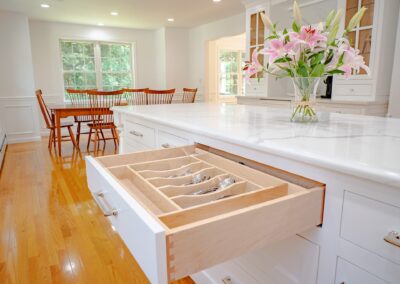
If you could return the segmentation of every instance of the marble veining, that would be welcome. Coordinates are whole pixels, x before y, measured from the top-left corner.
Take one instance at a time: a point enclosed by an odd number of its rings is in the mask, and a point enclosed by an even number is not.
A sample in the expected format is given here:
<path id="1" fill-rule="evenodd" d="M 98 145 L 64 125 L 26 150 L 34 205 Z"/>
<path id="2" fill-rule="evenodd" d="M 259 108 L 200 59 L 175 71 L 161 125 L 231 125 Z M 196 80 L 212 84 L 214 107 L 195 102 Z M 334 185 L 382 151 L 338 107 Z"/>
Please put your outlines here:
<path id="1" fill-rule="evenodd" d="M 121 112 L 196 133 L 205 135 L 259 150 L 277 154 L 314 165 L 328 168 L 366 178 L 379 182 L 392 185 L 400 188 L 400 119 L 332 113 L 318 113 L 319 122 L 310 124 L 291 123 L 289 120 L 290 110 L 286 110 L 262 106 L 196 103 L 184 105 L 180 104 L 147 106 L 128 106 L 115 108 L 116 112 Z"/>

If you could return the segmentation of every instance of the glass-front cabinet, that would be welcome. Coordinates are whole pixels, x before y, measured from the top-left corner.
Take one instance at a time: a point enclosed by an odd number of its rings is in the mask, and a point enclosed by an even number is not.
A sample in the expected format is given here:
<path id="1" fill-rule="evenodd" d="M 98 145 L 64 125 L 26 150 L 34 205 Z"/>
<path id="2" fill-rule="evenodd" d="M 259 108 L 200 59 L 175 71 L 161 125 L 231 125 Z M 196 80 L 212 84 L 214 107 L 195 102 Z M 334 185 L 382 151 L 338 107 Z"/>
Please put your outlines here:
<path id="1" fill-rule="evenodd" d="M 365 7 L 367 8 L 366 12 L 359 25 L 348 34 L 351 45 L 356 48 L 360 50 L 360 52 L 364 57 L 365 61 L 368 66 L 370 65 L 371 50 L 373 30 L 374 20 L 374 0 L 349 0 L 346 2 L 345 25 L 346 26 L 348 25 L 353 15 L 358 12 L 361 7 Z M 365 70 L 362 69 L 360 74 L 366 74 Z"/>
<path id="2" fill-rule="evenodd" d="M 265 27 L 261 17 L 261 13 L 266 13 L 268 16 L 269 1 L 256 1 L 247 1 L 247 3 L 244 3 L 246 7 L 246 47 L 247 45 L 246 54 L 246 60 L 250 62 L 252 61 L 252 54 L 254 50 L 258 50 L 264 48 L 264 40 L 267 35 L 267 31 Z M 259 96 L 266 96 L 266 88 L 267 83 L 266 82 L 265 75 L 261 72 L 257 73 L 259 74 L 254 75 L 246 85 L 246 95 L 250 96 L 254 95 Z M 260 56 L 259 55 L 258 59 L 262 65 L 264 62 L 264 57 Z"/>
<path id="3" fill-rule="evenodd" d="M 359 25 L 354 28 L 348 35 L 352 46 L 360 50 L 360 54 L 363 55 L 365 61 L 370 70 L 369 74 L 363 70 L 353 76 L 349 79 L 346 79 L 342 76 L 336 76 L 333 83 L 332 100 L 359 101 L 374 101 L 387 102 L 390 94 L 390 89 L 392 73 L 395 44 L 395 37 L 397 29 L 398 14 L 400 1 L 396 0 L 386 0 L 382 1 L 370 0 L 338 0 L 338 9 L 344 10 L 344 18 L 342 22 L 342 29 L 345 29 L 353 15 L 362 7 L 366 7 L 367 9 Z"/>

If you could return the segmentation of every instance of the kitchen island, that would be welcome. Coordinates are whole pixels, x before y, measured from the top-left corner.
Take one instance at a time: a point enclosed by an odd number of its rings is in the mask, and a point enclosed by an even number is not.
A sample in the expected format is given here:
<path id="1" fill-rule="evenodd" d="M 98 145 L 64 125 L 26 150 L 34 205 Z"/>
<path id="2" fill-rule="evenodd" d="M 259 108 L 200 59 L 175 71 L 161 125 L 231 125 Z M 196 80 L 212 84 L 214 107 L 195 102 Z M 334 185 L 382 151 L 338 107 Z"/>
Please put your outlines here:
<path id="1" fill-rule="evenodd" d="M 320 112 L 318 124 L 298 124 L 288 122 L 289 111 L 258 106 L 206 104 L 171 105 L 115 107 L 114 111 L 117 124 L 121 133 L 120 154 L 163 148 L 170 149 L 186 145 L 200 145 L 225 153 L 245 165 L 264 165 L 280 178 L 291 177 L 290 182 L 297 180 L 312 180 L 326 186 L 322 212 L 322 225 L 292 234 L 293 220 L 284 216 L 275 215 L 276 235 L 285 236 L 264 247 L 248 248 L 243 255 L 191 275 L 199 283 L 398 283 L 400 278 L 400 249 L 398 240 L 392 231 L 400 230 L 400 120 L 383 118 Z M 143 251 L 131 250 L 146 273 L 154 283 L 165 283 L 168 278 L 161 271 L 176 269 L 167 266 L 175 262 L 160 255 L 160 250 L 152 251 L 152 247 L 145 244 Z M 88 172 L 89 184 L 92 192 L 102 185 L 94 183 L 96 176 Z M 140 255 L 155 253 L 159 263 L 146 263 L 149 259 Z M 262 231 L 264 225 L 272 226 L 268 216 L 264 216 L 265 224 L 258 219 L 258 225 Z M 104 175 L 108 175 L 92 157 L 89 162 Z M 151 218 L 139 208 L 136 213 L 143 218 Z M 136 237 L 144 242 L 144 236 L 137 227 Z M 151 226 L 162 231 L 163 227 L 159 227 L 150 220 Z M 120 187 L 112 179 L 109 186 Z M 299 208 L 306 216 L 309 208 Z M 246 231 L 246 224 L 238 223 L 242 230 Z M 155 272 L 145 267 L 158 267 Z M 195 261 L 197 255 L 189 255 Z M 285 234 L 285 224 L 289 233 Z M 289 206 L 296 206 L 296 201 Z M 313 220 L 315 225 L 321 223 Z M 122 193 L 123 198 L 128 196 Z"/>

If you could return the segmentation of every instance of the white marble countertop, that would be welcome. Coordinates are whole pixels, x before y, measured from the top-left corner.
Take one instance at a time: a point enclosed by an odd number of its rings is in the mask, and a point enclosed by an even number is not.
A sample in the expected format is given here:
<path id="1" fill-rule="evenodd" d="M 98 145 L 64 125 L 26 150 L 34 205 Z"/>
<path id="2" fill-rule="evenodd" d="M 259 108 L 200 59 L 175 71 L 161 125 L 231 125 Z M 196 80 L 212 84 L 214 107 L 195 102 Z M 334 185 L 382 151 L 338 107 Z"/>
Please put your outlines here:
<path id="1" fill-rule="evenodd" d="M 400 188 L 400 119 L 331 113 L 319 113 L 319 122 L 310 124 L 293 123 L 289 121 L 290 111 L 262 106 L 210 104 L 198 103 L 186 104 L 115 107 L 115 111 L 131 115 L 198 134 L 202 134 L 232 143 L 290 158 L 317 166 L 326 168 L 379 182 Z"/>
<path id="2" fill-rule="evenodd" d="M 339 100 L 323 98 L 317 98 L 316 101 L 320 103 L 329 104 L 337 104 L 358 105 L 386 105 L 389 103 L 386 101 L 367 101 L 345 100 Z M 243 100 L 249 99 L 254 100 L 254 99 L 263 101 L 288 101 L 288 102 L 294 99 L 294 97 L 288 96 L 283 96 L 281 97 L 277 96 L 273 97 L 252 95 L 248 95 L 244 96 L 236 96 L 236 98 Z"/>

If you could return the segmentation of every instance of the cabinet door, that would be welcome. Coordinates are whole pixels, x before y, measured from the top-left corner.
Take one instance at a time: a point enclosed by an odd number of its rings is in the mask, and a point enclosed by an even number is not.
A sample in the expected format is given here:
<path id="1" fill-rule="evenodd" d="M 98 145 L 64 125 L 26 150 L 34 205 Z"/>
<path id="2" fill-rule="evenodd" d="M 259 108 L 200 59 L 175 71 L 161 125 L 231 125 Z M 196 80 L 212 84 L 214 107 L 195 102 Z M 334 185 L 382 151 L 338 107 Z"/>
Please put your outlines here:
<path id="1" fill-rule="evenodd" d="M 341 258 L 338 258 L 336 276 L 335 284 L 386 284 L 388 283 L 379 278 L 360 268 L 352 264 Z"/>
<path id="2" fill-rule="evenodd" d="M 372 40 L 372 36 L 374 20 L 374 9 L 375 5 L 374 0 L 346 0 L 346 7 L 345 26 L 346 28 L 351 19 L 354 14 L 362 7 L 366 7 L 367 10 L 363 18 L 358 26 L 349 33 L 349 39 L 352 46 L 359 49 L 362 56 L 363 56 L 367 66 L 370 66 L 371 50 Z M 367 74 L 362 68 L 359 74 Z"/>

